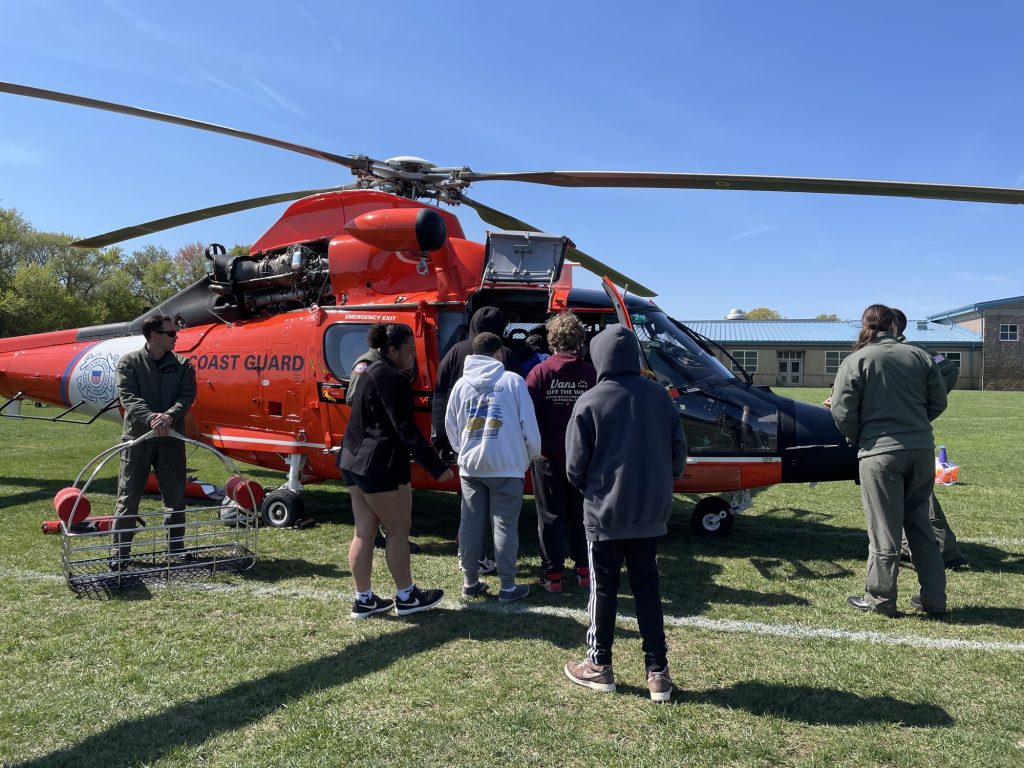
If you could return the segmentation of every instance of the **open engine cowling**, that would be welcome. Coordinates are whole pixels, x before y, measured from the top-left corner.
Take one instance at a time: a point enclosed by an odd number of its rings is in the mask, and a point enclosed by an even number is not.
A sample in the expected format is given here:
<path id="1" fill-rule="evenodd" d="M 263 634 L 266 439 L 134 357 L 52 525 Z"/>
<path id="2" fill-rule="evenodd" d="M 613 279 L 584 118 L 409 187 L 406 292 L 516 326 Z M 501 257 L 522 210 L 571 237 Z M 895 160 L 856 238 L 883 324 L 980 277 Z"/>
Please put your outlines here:
<path id="1" fill-rule="evenodd" d="M 212 263 L 210 290 L 234 302 L 245 315 L 267 314 L 323 302 L 329 271 L 328 258 L 314 249 L 315 244 L 295 244 L 280 252 L 269 254 L 257 259 L 247 255 L 231 256 L 221 244 L 215 244 L 207 247 L 206 254 Z"/>

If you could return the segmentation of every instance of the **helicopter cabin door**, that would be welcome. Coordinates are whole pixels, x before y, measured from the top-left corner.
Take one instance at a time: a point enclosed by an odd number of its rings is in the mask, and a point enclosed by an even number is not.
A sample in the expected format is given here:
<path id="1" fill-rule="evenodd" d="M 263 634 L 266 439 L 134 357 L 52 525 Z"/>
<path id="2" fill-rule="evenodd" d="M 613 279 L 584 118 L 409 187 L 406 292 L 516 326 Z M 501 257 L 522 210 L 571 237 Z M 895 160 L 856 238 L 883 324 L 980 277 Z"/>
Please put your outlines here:
<path id="1" fill-rule="evenodd" d="M 633 323 L 624 299 L 610 279 L 606 275 L 602 277 L 602 287 L 609 298 L 615 310 L 616 316 L 620 324 L 635 334 Z M 642 344 L 638 344 L 639 350 L 639 362 L 641 370 L 650 375 L 651 367 L 648 361 Z"/>

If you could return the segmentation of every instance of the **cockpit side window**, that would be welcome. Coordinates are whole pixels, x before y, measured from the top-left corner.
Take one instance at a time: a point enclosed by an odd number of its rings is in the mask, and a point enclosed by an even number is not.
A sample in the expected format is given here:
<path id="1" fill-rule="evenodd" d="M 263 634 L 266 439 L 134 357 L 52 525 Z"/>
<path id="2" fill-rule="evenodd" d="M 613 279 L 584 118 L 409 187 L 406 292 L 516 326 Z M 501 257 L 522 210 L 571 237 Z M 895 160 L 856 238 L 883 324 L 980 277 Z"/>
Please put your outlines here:
<path id="1" fill-rule="evenodd" d="M 356 360 L 363 354 L 368 351 L 367 336 L 371 324 L 357 323 L 337 323 L 326 330 L 324 337 L 324 348 L 325 359 L 332 374 L 338 380 L 348 380 L 352 368 Z"/>
<path id="2" fill-rule="evenodd" d="M 437 317 L 438 329 L 438 339 L 439 359 L 443 359 L 448 350 L 458 342 L 467 336 L 469 324 L 469 315 L 465 312 L 446 312 L 439 312 Z"/>

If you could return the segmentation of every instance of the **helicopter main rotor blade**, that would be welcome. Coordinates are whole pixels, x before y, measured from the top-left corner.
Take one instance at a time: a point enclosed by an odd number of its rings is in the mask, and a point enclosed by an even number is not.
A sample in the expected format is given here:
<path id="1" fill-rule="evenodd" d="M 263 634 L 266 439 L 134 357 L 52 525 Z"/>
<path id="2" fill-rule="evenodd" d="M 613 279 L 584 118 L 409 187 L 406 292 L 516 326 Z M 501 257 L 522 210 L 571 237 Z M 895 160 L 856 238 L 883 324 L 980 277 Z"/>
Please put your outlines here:
<path id="1" fill-rule="evenodd" d="M 802 177 L 714 174 L 642 172 L 554 171 L 483 173 L 464 171 L 458 175 L 461 180 L 472 183 L 478 181 L 514 181 L 575 188 L 596 187 L 714 189 L 904 197 L 987 203 L 1024 204 L 1024 189 L 912 182 Z"/>
<path id="2" fill-rule="evenodd" d="M 358 182 L 349 185 L 284 193 L 254 198 L 210 207 L 176 215 L 113 231 L 97 236 L 74 242 L 72 246 L 80 248 L 99 248 L 190 223 L 228 214 L 282 202 L 287 202 L 322 193 L 359 188 Z"/>
<path id="3" fill-rule="evenodd" d="M 618 285 L 639 296 L 652 297 L 658 295 L 653 291 L 571 245 L 567 251 L 567 256 L 573 260 L 578 262 L 589 271 L 599 276 L 606 276 Z M 497 210 L 459 194 L 458 199 L 475 210 L 483 221 L 505 230 L 541 232 L 542 231 L 510 215 Z"/>
<path id="4" fill-rule="evenodd" d="M 295 152 L 344 166 L 353 170 L 365 170 L 369 163 L 367 159 L 345 157 L 328 152 L 224 126 L 154 111 L 71 94 L 0 81 L 0 91 L 13 94 L 123 114 L 212 132 L 243 139 Z"/>

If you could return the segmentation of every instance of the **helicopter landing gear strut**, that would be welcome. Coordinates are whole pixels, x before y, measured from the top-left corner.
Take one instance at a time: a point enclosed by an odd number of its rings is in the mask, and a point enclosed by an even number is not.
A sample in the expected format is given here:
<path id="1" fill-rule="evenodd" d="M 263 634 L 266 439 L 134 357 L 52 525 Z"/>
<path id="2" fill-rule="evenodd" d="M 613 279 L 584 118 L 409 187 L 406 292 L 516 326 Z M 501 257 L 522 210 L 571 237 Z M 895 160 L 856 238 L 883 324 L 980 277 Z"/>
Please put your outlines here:
<path id="1" fill-rule="evenodd" d="M 306 517 L 304 502 L 301 493 L 303 487 L 300 478 L 306 459 L 303 454 L 291 454 L 286 459 L 289 466 L 288 479 L 284 486 L 267 494 L 261 506 L 261 516 L 263 522 L 267 527 L 282 528 L 294 526 L 300 528 L 312 527 L 315 523 L 312 517 Z"/>

